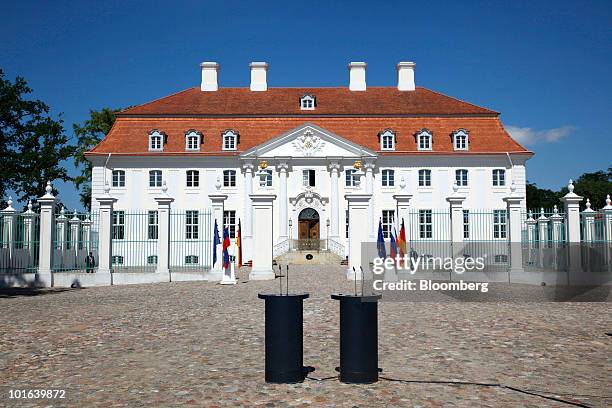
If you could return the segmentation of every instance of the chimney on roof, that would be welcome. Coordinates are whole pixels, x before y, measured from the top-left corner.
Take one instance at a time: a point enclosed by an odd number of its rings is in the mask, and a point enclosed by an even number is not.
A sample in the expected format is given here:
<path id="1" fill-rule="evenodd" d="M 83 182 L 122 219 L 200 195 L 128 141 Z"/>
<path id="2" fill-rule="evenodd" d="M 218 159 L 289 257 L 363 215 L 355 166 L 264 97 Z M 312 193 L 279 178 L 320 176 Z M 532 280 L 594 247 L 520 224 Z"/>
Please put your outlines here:
<path id="1" fill-rule="evenodd" d="M 349 91 L 366 91 L 366 67 L 368 65 L 364 62 L 350 62 L 348 66 L 349 70 Z"/>
<path id="2" fill-rule="evenodd" d="M 415 84 L 414 73 L 416 64 L 413 62 L 400 62 L 397 64 L 397 68 L 398 82 L 397 87 L 399 91 L 415 91 Z"/>
<path id="3" fill-rule="evenodd" d="M 251 77 L 250 88 L 251 91 L 267 91 L 267 74 L 268 64 L 265 62 L 251 62 L 249 66 L 250 66 Z"/>
<path id="4" fill-rule="evenodd" d="M 218 91 L 218 74 L 219 64 L 215 62 L 203 62 L 200 64 L 201 68 L 202 78 L 201 87 L 201 91 Z"/>

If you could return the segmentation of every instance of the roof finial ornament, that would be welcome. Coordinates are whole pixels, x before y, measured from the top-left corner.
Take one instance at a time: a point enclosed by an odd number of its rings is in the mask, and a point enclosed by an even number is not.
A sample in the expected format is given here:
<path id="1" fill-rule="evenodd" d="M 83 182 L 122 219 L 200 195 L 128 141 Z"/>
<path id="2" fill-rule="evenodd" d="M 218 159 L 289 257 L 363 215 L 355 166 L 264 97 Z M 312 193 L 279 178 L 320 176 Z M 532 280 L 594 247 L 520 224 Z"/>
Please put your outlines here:
<path id="1" fill-rule="evenodd" d="M 529 210 L 528 214 L 528 218 L 529 220 L 533 220 L 533 210 Z"/>
<path id="2" fill-rule="evenodd" d="M 45 189 L 46 194 L 51 194 L 52 192 L 52 186 L 50 181 L 47 181 Z"/>
<path id="3" fill-rule="evenodd" d="M 612 201 L 610 197 L 610 194 L 607 194 L 605 202 L 606 202 L 606 209 L 612 209 Z"/>
<path id="4" fill-rule="evenodd" d="M 568 186 L 569 193 L 573 193 L 574 191 L 574 187 L 575 189 L 573 182 L 573 181 L 570 177 L 569 181 Z"/>
<path id="5" fill-rule="evenodd" d="M 32 201 L 31 198 L 28 202 L 27 206 L 27 210 L 28 212 L 32 212 L 33 204 L 32 205 Z"/>
<path id="6" fill-rule="evenodd" d="M 590 210 L 592 205 L 589 198 L 588 197 L 585 205 L 588 210 Z"/>
<path id="7" fill-rule="evenodd" d="M 557 215 L 559 211 L 558 212 L 558 208 L 556 204 L 553 207 L 553 212 L 556 216 Z"/>

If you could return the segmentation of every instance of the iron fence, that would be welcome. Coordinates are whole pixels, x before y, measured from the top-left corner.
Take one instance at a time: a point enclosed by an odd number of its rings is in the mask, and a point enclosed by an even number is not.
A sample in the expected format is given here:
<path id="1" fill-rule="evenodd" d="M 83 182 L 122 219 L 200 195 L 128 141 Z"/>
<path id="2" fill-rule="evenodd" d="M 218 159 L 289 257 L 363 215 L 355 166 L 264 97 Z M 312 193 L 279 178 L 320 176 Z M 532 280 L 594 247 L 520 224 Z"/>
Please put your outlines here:
<path id="1" fill-rule="evenodd" d="M 55 224 L 53 228 L 52 259 L 51 266 L 52 272 L 96 272 L 98 267 L 99 227 L 100 220 L 98 212 L 84 213 L 74 212 L 68 215 L 62 210 L 55 216 Z"/>
<path id="2" fill-rule="evenodd" d="M 159 258 L 158 249 L 159 219 L 157 210 L 117 210 L 112 212 L 111 223 L 111 266 L 114 273 L 144 272 L 155 272 Z"/>
<path id="3" fill-rule="evenodd" d="M 0 214 L 0 273 L 5 274 L 34 273 L 38 268 L 40 243 L 39 241 L 40 229 L 40 214 L 30 211 L 24 213 Z"/>
<path id="4" fill-rule="evenodd" d="M 213 234 L 214 222 L 212 219 L 212 215 L 209 209 L 199 209 L 197 210 L 175 210 L 170 213 L 170 246 L 169 251 L 170 269 L 174 272 L 203 272 L 211 269 L 213 252 Z M 219 236 L 222 241 L 223 238 L 223 231 L 219 230 Z"/>

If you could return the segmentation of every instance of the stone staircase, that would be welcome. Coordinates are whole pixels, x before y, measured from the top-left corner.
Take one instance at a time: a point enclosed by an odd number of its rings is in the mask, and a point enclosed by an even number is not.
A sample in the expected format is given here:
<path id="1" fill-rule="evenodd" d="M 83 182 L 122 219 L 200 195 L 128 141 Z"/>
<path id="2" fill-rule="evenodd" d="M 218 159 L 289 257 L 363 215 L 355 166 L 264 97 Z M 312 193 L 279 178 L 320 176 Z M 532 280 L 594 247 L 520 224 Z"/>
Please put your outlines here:
<path id="1" fill-rule="evenodd" d="M 274 258 L 277 264 L 286 265 L 286 264 L 297 265 L 307 265 L 311 264 L 324 265 L 340 265 L 343 260 L 341 257 L 329 251 L 319 251 L 297 250 L 295 251 L 290 251 Z"/>

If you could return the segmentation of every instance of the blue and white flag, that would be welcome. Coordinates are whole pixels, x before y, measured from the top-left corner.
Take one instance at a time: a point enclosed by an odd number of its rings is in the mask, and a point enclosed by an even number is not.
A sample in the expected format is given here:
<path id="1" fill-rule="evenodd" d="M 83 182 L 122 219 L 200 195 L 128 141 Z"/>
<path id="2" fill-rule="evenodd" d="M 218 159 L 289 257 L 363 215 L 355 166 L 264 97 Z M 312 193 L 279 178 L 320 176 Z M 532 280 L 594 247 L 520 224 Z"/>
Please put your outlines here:
<path id="1" fill-rule="evenodd" d="M 217 220 L 215 219 L 214 229 L 213 236 L 214 234 L 213 243 L 213 267 L 214 267 L 217 261 L 217 247 L 221 242 L 218 229 Z"/>

